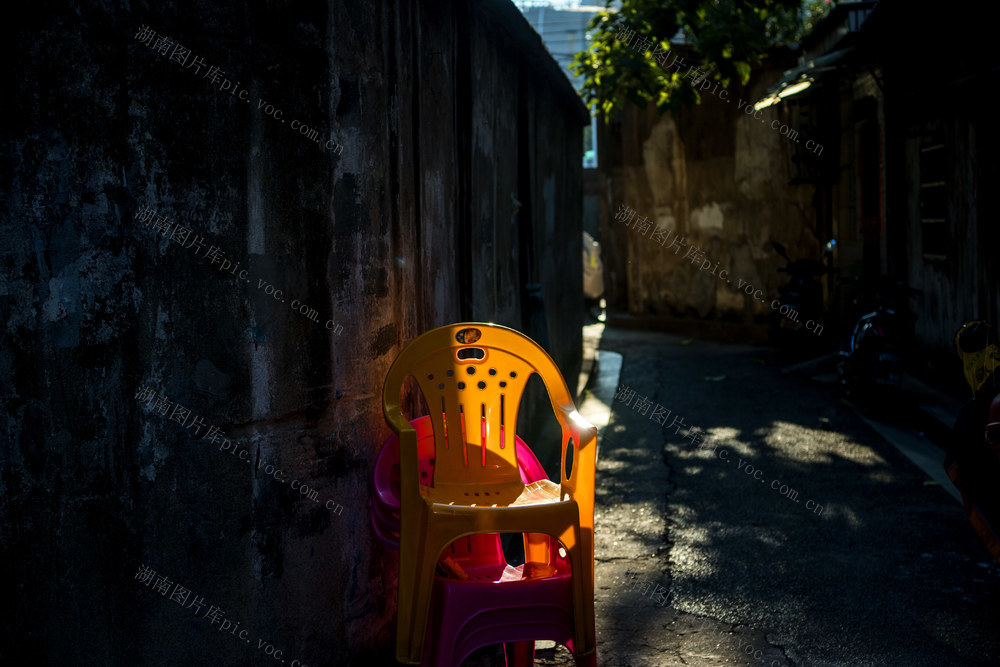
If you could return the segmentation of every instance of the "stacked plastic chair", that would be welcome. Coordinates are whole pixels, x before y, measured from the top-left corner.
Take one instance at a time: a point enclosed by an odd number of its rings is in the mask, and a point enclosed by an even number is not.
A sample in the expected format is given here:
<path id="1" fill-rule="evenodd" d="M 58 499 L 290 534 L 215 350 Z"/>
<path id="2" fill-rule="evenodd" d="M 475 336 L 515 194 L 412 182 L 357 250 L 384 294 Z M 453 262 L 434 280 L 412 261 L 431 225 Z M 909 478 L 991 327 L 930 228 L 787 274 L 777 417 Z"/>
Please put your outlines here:
<path id="1" fill-rule="evenodd" d="M 463 323 L 433 329 L 407 344 L 388 372 L 383 391 L 383 413 L 399 440 L 400 561 L 398 593 L 397 660 L 415 664 L 428 657 L 424 646 L 429 614 L 442 620 L 430 656 L 441 664 L 452 664 L 482 644 L 553 639 L 569 646 L 580 664 L 596 664 L 593 600 L 593 523 L 596 429 L 578 414 L 559 370 L 543 349 L 522 334 L 505 327 L 482 323 Z M 521 474 L 515 427 L 522 393 L 531 374 L 540 376 L 562 431 L 559 485 L 547 479 L 526 483 Z M 525 565 L 518 569 L 508 567 L 500 552 L 475 554 L 484 559 L 468 573 L 460 564 L 451 577 L 434 577 L 443 553 L 466 536 L 504 532 L 525 534 Z M 404 379 L 413 375 L 429 407 L 434 460 L 427 456 L 422 466 L 419 430 L 402 416 L 399 396 Z M 522 643 L 518 658 L 530 659 L 530 647 Z"/>
<path id="2" fill-rule="evenodd" d="M 507 563 L 497 533 L 466 536 L 452 543 L 440 557 L 433 598 L 432 611 L 425 639 L 424 665 L 442 667 L 459 664 L 476 649 L 491 644 L 504 643 L 508 666 L 526 667 L 533 664 L 535 639 L 549 639 L 573 647 L 572 600 L 569 563 L 558 552 L 558 544 L 543 534 L 524 535 L 526 553 L 535 554 L 523 566 L 513 567 Z M 374 492 L 369 504 L 372 527 L 379 540 L 388 547 L 397 550 L 400 530 L 399 481 L 400 472 L 398 439 L 394 434 L 384 443 L 377 460 L 374 475 Z M 410 421 L 417 432 L 422 483 L 427 484 L 433 472 L 433 436 L 429 416 Z M 520 438 L 516 438 L 519 470 L 525 485 L 548 478 L 534 453 Z M 491 584 L 504 583 L 503 599 L 520 604 L 517 624 L 511 624 L 507 613 L 495 614 L 493 608 L 502 601 Z M 488 611 L 481 610 L 484 593 L 493 593 Z M 580 658 L 580 665 L 597 664 L 591 660 Z"/>
<path id="3" fill-rule="evenodd" d="M 370 517 L 373 529 L 378 539 L 388 547 L 395 550 L 399 550 L 400 514 L 400 465 L 398 436 L 392 434 L 383 445 L 375 464 L 373 494 L 369 503 Z M 434 437 L 429 415 L 409 421 L 417 433 L 420 476 L 420 484 L 429 485 L 433 475 L 434 463 Z M 516 437 L 517 457 L 522 482 L 526 484 L 547 479 L 545 471 L 535 455 L 520 437 Z"/>

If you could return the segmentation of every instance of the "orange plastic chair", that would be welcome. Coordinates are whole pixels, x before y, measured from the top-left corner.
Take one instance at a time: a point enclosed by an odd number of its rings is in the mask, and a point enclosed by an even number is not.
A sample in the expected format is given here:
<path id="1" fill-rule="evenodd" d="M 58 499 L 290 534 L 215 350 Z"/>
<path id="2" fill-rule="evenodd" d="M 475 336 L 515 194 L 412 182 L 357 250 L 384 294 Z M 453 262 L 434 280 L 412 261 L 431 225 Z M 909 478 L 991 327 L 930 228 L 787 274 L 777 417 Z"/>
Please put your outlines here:
<path id="1" fill-rule="evenodd" d="M 595 651 L 593 530 L 596 429 L 577 412 L 563 377 L 549 355 L 526 335 L 499 325 L 471 322 L 443 326 L 421 335 L 406 346 L 389 369 L 383 389 L 383 411 L 387 421 L 400 440 L 400 492 L 401 514 L 397 646 L 397 661 L 418 665 L 421 660 L 436 566 L 443 550 L 455 539 L 472 534 L 502 532 L 547 534 L 557 538 L 564 548 L 571 566 L 574 610 L 574 643 L 581 657 Z M 546 387 L 555 417 L 562 427 L 561 484 L 546 480 L 525 485 L 521 480 L 516 457 L 515 432 L 521 395 L 531 374 L 537 374 Z M 436 458 L 432 486 L 420 485 L 416 430 L 402 414 L 399 395 L 404 379 L 413 375 L 431 411 Z M 546 539 L 525 539 L 527 560 L 544 560 L 548 546 Z"/>

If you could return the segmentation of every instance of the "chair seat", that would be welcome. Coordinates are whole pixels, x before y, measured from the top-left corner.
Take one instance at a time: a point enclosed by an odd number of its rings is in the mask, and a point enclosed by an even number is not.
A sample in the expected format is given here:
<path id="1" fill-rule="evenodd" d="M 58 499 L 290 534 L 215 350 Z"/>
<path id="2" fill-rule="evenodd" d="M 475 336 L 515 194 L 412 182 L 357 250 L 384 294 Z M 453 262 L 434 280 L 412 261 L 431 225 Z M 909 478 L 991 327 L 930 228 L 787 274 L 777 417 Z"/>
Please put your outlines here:
<path id="1" fill-rule="evenodd" d="M 438 506 L 460 507 L 500 508 L 545 504 L 560 502 L 561 486 L 547 478 L 526 484 L 521 482 L 487 485 L 481 484 L 473 486 L 453 485 L 421 488 L 422 495 L 428 500 Z"/>
<path id="2" fill-rule="evenodd" d="M 561 502 L 561 486 L 548 479 L 542 479 L 534 482 L 525 486 L 524 490 L 521 494 L 510 506 L 536 505 L 540 504 Z"/>
<path id="3" fill-rule="evenodd" d="M 486 564 L 474 567 L 463 567 L 468 579 L 462 581 L 463 585 L 471 585 L 479 583 L 487 587 L 483 589 L 493 595 L 497 589 L 486 586 L 501 583 L 515 585 L 519 583 L 535 582 L 557 578 L 568 578 L 572 575 L 569 563 L 564 559 L 556 557 L 552 564 L 528 563 L 516 566 L 505 563 Z M 454 577 L 436 577 L 445 580 L 455 580 Z"/>
<path id="4" fill-rule="evenodd" d="M 393 434 L 384 442 L 377 459 L 373 475 L 374 481 L 372 496 L 369 501 L 369 510 L 372 526 L 376 537 L 388 547 L 397 550 L 400 529 L 399 472 L 399 445 L 398 436 Z M 511 484 L 519 496 L 530 497 L 538 492 L 532 490 L 532 483 L 540 480 L 552 486 L 545 496 L 553 501 L 558 500 L 559 486 L 549 481 L 543 468 L 530 448 L 520 437 L 515 437 L 521 483 Z M 434 448 L 433 433 L 429 416 L 423 416 L 410 421 L 419 434 L 419 457 L 422 486 L 429 485 L 433 477 L 434 467 Z M 469 488 L 464 486 L 461 495 Z M 515 497 L 514 503 L 518 503 L 519 497 Z M 490 494 L 494 499 L 500 496 Z M 518 504 L 525 504 L 523 500 Z"/>

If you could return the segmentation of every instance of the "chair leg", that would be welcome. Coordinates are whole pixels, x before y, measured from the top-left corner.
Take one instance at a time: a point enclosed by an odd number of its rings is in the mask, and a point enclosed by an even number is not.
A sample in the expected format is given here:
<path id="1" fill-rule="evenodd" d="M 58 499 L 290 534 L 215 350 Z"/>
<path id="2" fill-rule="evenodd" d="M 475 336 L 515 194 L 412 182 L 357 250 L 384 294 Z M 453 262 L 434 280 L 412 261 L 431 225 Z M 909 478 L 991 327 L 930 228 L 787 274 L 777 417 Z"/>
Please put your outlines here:
<path id="1" fill-rule="evenodd" d="M 553 556 L 550 552 L 550 536 L 542 533 L 524 533 L 523 535 L 525 558 L 525 562 L 540 563 L 548 564 L 552 562 Z"/>
<path id="2" fill-rule="evenodd" d="M 507 667 L 533 667 L 534 663 L 534 641 L 522 641 L 524 642 L 504 643 L 505 659 L 505 663 Z"/>
<path id="3" fill-rule="evenodd" d="M 396 657 L 399 662 L 410 664 L 420 664 L 421 646 L 413 634 L 413 617 L 420 614 L 416 609 L 415 597 L 410 599 L 401 594 L 397 600 L 397 636 Z M 397 591 L 414 591 L 419 578 L 420 564 L 415 554 L 411 553 L 401 540 Z"/>
<path id="4" fill-rule="evenodd" d="M 593 544 L 592 532 L 574 527 L 564 532 L 559 539 L 564 545 L 573 544 L 568 550 L 572 571 L 574 622 L 574 644 L 577 651 L 585 656 L 595 651 L 596 643 L 596 634 L 594 610 L 594 576 L 592 564 Z"/>
<path id="5" fill-rule="evenodd" d="M 592 652 L 596 655 L 596 618 L 594 606 L 595 587 L 594 576 L 594 538 L 592 530 L 583 529 L 581 533 L 580 550 L 582 556 L 581 560 L 585 563 L 585 579 L 586 589 L 583 594 L 585 631 L 586 631 L 589 649 L 588 654 Z"/>
<path id="6" fill-rule="evenodd" d="M 431 608 L 431 602 L 437 557 L 441 549 L 436 547 L 436 541 L 433 535 L 426 535 L 423 539 L 417 540 L 401 539 L 400 544 L 399 582 L 397 591 L 410 591 L 409 600 L 399 596 L 397 607 L 398 620 L 397 627 L 397 661 L 409 664 L 420 664 L 424 647 L 424 640 Z"/>
<path id="7" fill-rule="evenodd" d="M 597 667 L 597 654 L 596 649 L 589 654 L 582 656 L 574 655 L 576 667 Z"/>

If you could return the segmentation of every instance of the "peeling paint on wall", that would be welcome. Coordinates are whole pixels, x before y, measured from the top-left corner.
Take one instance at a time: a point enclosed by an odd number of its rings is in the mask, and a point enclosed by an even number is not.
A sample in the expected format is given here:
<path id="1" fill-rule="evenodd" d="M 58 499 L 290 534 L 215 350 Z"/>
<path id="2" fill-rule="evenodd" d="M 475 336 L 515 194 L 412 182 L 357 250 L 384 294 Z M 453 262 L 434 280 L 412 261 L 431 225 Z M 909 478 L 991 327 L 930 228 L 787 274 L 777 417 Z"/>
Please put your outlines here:
<path id="1" fill-rule="evenodd" d="M 713 202 L 705 207 L 694 209 L 691 213 L 692 227 L 704 230 L 719 230 L 723 229 L 723 215 L 721 206 L 717 202 Z"/>

